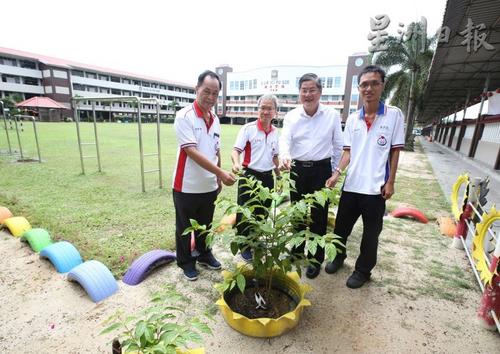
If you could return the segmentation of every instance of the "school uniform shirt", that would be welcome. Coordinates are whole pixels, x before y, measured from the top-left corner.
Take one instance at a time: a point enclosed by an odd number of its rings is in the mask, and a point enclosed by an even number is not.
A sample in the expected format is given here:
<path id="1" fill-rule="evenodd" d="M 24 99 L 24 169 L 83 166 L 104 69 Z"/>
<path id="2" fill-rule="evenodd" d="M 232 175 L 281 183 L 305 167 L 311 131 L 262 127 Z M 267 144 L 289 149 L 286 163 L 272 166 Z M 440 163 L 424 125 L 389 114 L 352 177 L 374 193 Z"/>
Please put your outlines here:
<path id="1" fill-rule="evenodd" d="M 327 158 L 331 158 L 332 171 L 337 167 L 342 151 L 343 141 L 341 123 L 341 118 L 338 112 L 333 108 L 319 104 L 318 110 L 312 117 L 308 116 L 302 105 L 292 110 L 286 114 L 283 123 L 283 127 L 279 141 L 280 155 L 281 159 L 287 159 L 303 161 L 319 161 Z"/>
<path id="2" fill-rule="evenodd" d="M 350 150 L 350 161 L 343 189 L 348 192 L 352 192 L 371 195 L 376 195 L 381 194 L 381 189 L 389 178 L 389 160 L 391 150 L 404 148 L 404 118 L 400 109 L 396 107 L 386 105 L 380 102 L 376 116 L 371 125 L 367 126 L 365 119 L 364 108 L 352 113 L 347 119 L 344 132 L 344 150 Z"/>
<path id="3" fill-rule="evenodd" d="M 205 193 L 215 191 L 218 187 L 216 175 L 203 168 L 190 158 L 187 155 L 184 149 L 193 146 L 197 148 L 208 160 L 217 165 L 218 161 L 217 154 L 220 148 L 220 125 L 218 117 L 210 111 L 210 121 L 207 125 L 203 118 L 203 114 L 196 101 L 194 103 L 181 109 L 176 115 L 174 126 L 178 145 L 177 158 L 173 176 L 173 189 L 178 192 L 191 193 Z"/>
<path id="4" fill-rule="evenodd" d="M 242 166 L 260 172 L 267 172 L 275 168 L 275 164 L 273 162 L 273 157 L 278 156 L 279 152 L 278 141 L 278 133 L 276 128 L 271 125 L 271 130 L 267 133 L 264 131 L 260 119 L 246 124 L 240 129 L 234 145 L 234 149 L 243 154 L 243 159 Z"/>

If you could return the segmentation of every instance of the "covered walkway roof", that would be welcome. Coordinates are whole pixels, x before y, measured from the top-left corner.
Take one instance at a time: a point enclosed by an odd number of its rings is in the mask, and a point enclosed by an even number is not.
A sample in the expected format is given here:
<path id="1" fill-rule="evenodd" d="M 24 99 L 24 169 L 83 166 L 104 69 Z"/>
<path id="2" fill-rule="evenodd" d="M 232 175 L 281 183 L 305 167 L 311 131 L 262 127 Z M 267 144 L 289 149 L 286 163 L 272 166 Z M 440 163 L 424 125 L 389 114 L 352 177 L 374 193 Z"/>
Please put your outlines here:
<path id="1" fill-rule="evenodd" d="M 468 106 L 477 103 L 485 85 L 485 80 L 489 76 L 488 90 L 495 90 L 500 87 L 500 0 L 448 0 L 442 26 L 447 26 L 450 30 L 449 41 L 438 44 L 432 63 L 424 96 L 424 108 L 417 120 L 422 123 L 428 123 L 464 108 L 467 97 L 470 97 Z M 487 34 L 485 41 L 492 46 L 494 50 L 486 50 L 483 46 L 474 51 L 474 38 L 470 43 L 470 53 L 468 50 L 465 36 L 459 34 L 467 28 L 469 18 L 475 27 L 484 22 L 485 29 L 476 31 L 477 35 Z"/>

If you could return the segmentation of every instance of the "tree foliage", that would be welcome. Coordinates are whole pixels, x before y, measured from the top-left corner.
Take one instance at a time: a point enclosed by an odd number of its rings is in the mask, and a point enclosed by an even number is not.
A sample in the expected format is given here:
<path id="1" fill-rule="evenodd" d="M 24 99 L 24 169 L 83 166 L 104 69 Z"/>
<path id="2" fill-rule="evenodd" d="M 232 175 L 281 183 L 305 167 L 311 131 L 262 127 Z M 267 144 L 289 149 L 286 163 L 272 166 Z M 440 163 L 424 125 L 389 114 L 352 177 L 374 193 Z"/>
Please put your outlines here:
<path id="1" fill-rule="evenodd" d="M 406 123 L 405 145 L 407 150 L 413 150 L 413 137 L 412 133 L 415 119 L 422 110 L 423 106 L 423 96 L 428 75 L 434 52 L 435 37 L 428 38 L 425 30 L 425 26 L 419 22 L 415 22 L 408 26 L 407 33 L 411 34 L 404 40 L 394 37 L 389 37 L 385 44 L 387 44 L 387 50 L 377 53 L 374 57 L 374 63 L 388 70 L 392 69 L 391 73 L 387 75 L 385 89 L 382 99 L 391 97 L 390 103 L 402 109 L 406 117 Z"/>

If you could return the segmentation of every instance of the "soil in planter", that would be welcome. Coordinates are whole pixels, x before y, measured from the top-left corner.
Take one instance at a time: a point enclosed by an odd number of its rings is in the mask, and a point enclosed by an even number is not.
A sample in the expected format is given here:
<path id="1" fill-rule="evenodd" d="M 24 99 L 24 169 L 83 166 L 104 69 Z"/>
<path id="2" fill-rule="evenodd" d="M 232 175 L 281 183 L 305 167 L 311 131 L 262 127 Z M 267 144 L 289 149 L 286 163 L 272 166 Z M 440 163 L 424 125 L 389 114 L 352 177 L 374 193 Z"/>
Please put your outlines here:
<path id="1" fill-rule="evenodd" d="M 261 318 L 278 318 L 286 313 L 293 311 L 297 305 L 297 301 L 287 293 L 277 288 L 271 288 L 269 299 L 267 297 L 267 290 L 263 287 L 247 287 L 243 294 L 238 290 L 226 294 L 225 299 L 228 305 L 233 311 L 243 315 L 250 319 Z M 267 302 L 264 310 L 260 307 L 256 309 L 257 305 L 255 298 L 255 293 L 259 293 Z"/>

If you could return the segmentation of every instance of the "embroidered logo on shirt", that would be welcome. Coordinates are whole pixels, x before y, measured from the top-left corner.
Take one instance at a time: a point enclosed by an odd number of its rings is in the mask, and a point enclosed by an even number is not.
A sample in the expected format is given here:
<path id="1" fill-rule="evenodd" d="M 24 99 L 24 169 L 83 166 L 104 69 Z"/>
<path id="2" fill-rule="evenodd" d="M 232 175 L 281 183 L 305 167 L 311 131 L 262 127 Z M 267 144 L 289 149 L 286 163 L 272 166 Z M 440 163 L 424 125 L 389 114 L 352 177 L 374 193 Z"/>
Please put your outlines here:
<path id="1" fill-rule="evenodd" d="M 385 146 L 387 144 L 387 140 L 386 139 L 382 134 L 377 140 L 377 144 L 380 146 Z"/>

